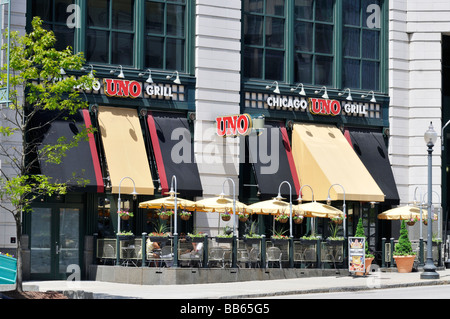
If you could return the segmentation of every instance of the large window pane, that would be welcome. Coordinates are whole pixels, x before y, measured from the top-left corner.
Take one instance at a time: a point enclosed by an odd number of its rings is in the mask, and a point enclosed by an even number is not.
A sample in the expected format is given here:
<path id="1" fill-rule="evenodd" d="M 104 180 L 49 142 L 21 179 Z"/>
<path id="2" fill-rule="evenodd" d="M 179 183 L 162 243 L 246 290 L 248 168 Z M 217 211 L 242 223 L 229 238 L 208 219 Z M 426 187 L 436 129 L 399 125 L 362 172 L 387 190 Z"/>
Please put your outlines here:
<path id="1" fill-rule="evenodd" d="M 360 86 L 360 60 L 350 59 L 344 59 L 343 66 L 343 85 L 344 87 L 355 88 L 359 88 Z"/>
<path id="2" fill-rule="evenodd" d="M 66 23 L 70 13 L 67 13 L 67 10 L 68 6 L 75 2 L 73 1 L 75 0 L 55 0 L 55 22 L 67 24 Z M 45 2 L 51 3 L 51 1 L 47 1 Z"/>
<path id="3" fill-rule="evenodd" d="M 332 54 L 333 52 L 333 27 L 332 25 L 320 24 L 316 24 L 315 41 L 315 52 L 317 53 L 321 53 Z"/>
<path id="4" fill-rule="evenodd" d="M 356 28 L 344 28 L 343 37 L 343 46 L 344 56 L 351 57 L 355 57 L 359 58 L 360 56 L 360 29 Z"/>
<path id="5" fill-rule="evenodd" d="M 266 45 L 267 47 L 278 48 L 283 48 L 284 46 L 284 21 L 283 19 L 271 18 L 267 17 L 266 20 Z"/>
<path id="6" fill-rule="evenodd" d="M 47 21 L 51 21 L 53 16 L 53 8 L 52 1 L 44 0 L 36 0 L 32 1 L 32 11 L 34 16 L 40 16 L 42 20 Z"/>
<path id="7" fill-rule="evenodd" d="M 334 0 L 316 0 L 316 15 L 315 17 L 316 21 L 329 22 L 331 22 L 330 23 L 334 21 Z"/>
<path id="8" fill-rule="evenodd" d="M 295 75 L 294 73 L 295 81 L 293 82 L 300 82 L 304 84 L 313 84 L 312 81 L 312 76 L 313 72 L 312 68 L 313 64 L 312 62 L 314 57 L 310 54 L 305 54 L 299 53 L 295 55 L 295 63 L 294 67 Z"/>
<path id="9" fill-rule="evenodd" d="M 313 4 L 314 4 L 313 0 L 295 0 L 295 18 L 298 19 L 312 20 L 313 18 Z"/>
<path id="10" fill-rule="evenodd" d="M 361 25 L 360 18 L 361 4 L 361 0 L 344 0 L 343 3 L 343 16 L 344 24 L 347 25 L 359 26 Z"/>
<path id="11" fill-rule="evenodd" d="M 301 51 L 312 52 L 313 50 L 313 36 L 312 38 L 313 31 L 313 23 L 296 21 L 295 26 L 295 32 L 294 36 L 295 42 L 295 50 L 297 51 Z"/>
<path id="12" fill-rule="evenodd" d="M 134 11 L 134 0 L 113 0 L 112 11 L 112 28 L 115 29 L 131 31 L 134 27 L 133 23 Z"/>
<path id="13" fill-rule="evenodd" d="M 103 63 L 109 63 L 109 58 L 108 54 L 109 50 L 109 31 L 103 31 L 88 29 L 87 32 L 86 53 L 86 57 L 87 61 Z"/>
<path id="14" fill-rule="evenodd" d="M 150 68 L 154 68 L 163 69 L 164 53 L 164 38 L 154 37 L 147 37 L 146 42 L 145 60 L 146 66 Z"/>
<path id="15" fill-rule="evenodd" d="M 254 48 L 245 48 L 244 57 L 244 76 L 248 78 L 262 78 L 262 67 L 263 55 L 263 51 L 262 49 Z"/>
<path id="16" fill-rule="evenodd" d="M 282 81 L 284 78 L 284 51 L 266 50 L 265 63 L 265 78 L 269 80 L 275 80 Z"/>
<path id="17" fill-rule="evenodd" d="M 266 0 L 266 14 L 269 15 L 284 16 L 285 14 L 285 0 Z"/>
<path id="18" fill-rule="evenodd" d="M 147 2 L 146 5 L 146 32 L 154 34 L 164 34 L 164 9 L 165 3 Z"/>
<path id="19" fill-rule="evenodd" d="M 257 13 L 261 13 L 263 12 L 264 4 L 264 0 L 244 0 L 244 11 Z"/>
<path id="20" fill-rule="evenodd" d="M 333 57 L 317 56 L 316 55 L 315 68 L 314 72 L 315 74 L 315 84 L 328 86 L 332 85 L 333 63 Z"/>
<path id="21" fill-rule="evenodd" d="M 363 58 L 372 59 L 379 59 L 380 55 L 380 31 L 363 30 L 363 39 L 362 56 Z"/>
<path id="22" fill-rule="evenodd" d="M 244 42 L 245 44 L 254 45 L 262 45 L 263 37 L 262 39 L 263 25 L 263 17 L 260 16 L 246 15 L 244 19 Z"/>
<path id="23" fill-rule="evenodd" d="M 185 50 L 184 45 L 184 40 L 176 39 L 171 39 L 167 39 L 166 62 L 166 69 L 171 70 L 184 70 L 185 66 L 184 65 Z"/>
<path id="24" fill-rule="evenodd" d="M 53 31 L 55 35 L 56 39 L 55 47 L 57 50 L 61 50 L 66 49 L 69 45 L 72 49 L 73 48 L 74 42 L 74 29 L 66 28 L 68 27 L 64 26 L 55 25 Z"/>
<path id="25" fill-rule="evenodd" d="M 185 24 L 185 13 L 184 6 L 176 5 L 167 5 L 167 33 L 168 35 L 177 36 L 184 36 Z"/>
<path id="26" fill-rule="evenodd" d="M 134 38 L 134 34 L 123 33 L 119 33 L 113 32 L 112 37 L 112 64 L 127 65 L 133 65 L 133 56 Z"/>
<path id="27" fill-rule="evenodd" d="M 109 27 L 109 5 L 108 7 L 109 1 L 107 0 L 87 0 L 87 20 L 88 26 L 93 27 Z"/>
<path id="28" fill-rule="evenodd" d="M 364 75 L 362 78 L 362 89 L 370 90 L 379 91 L 380 87 L 380 62 L 364 61 L 362 63 L 362 72 Z"/>

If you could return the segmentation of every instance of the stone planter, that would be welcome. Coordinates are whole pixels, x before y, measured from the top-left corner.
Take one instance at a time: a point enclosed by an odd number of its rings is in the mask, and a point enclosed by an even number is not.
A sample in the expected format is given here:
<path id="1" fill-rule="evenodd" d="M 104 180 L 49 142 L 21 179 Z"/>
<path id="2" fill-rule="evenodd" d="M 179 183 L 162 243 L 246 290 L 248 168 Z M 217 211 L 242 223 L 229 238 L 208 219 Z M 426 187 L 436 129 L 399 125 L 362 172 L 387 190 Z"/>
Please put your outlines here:
<path id="1" fill-rule="evenodd" d="M 394 256 L 394 257 L 397 267 L 399 273 L 408 273 L 412 271 L 413 263 L 414 265 L 415 256 L 413 255 L 409 255 L 407 256 Z"/>

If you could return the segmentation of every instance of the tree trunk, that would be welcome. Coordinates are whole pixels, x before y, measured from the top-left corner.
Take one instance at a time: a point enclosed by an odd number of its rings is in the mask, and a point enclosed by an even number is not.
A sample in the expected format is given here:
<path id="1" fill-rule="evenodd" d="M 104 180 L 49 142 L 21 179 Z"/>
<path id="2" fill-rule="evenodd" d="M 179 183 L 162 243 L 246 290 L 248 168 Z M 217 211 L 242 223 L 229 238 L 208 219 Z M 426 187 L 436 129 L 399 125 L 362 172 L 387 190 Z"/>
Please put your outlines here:
<path id="1" fill-rule="evenodd" d="M 16 287 L 16 291 L 21 292 L 23 292 L 22 277 L 22 247 L 21 243 L 22 239 L 21 224 L 21 211 L 20 211 L 13 217 L 15 217 L 16 223 L 16 227 L 17 249 L 17 270 Z"/>

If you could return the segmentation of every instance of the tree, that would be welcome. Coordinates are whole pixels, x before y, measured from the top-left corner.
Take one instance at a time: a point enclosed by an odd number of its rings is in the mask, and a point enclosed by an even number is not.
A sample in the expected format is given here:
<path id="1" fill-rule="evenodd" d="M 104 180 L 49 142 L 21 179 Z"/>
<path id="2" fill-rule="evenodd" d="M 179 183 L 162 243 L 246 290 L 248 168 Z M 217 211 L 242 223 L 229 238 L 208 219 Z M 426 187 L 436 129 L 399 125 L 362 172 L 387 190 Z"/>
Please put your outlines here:
<path id="1" fill-rule="evenodd" d="M 395 256 L 404 256 L 412 255 L 416 254 L 412 252 L 412 245 L 409 239 L 408 231 L 404 220 L 402 220 L 401 223 L 400 236 L 397 244 L 395 244 L 395 248 L 393 254 Z"/>
<path id="2" fill-rule="evenodd" d="M 32 22 L 32 32 L 23 36 L 19 36 L 18 32 L 11 32 L 10 59 L 10 101 L 2 111 L 2 117 L 3 125 L 0 125 L 0 135 L 12 143 L 0 143 L 0 156 L 4 159 L 0 171 L 0 207 L 13 215 L 16 224 L 17 242 L 17 281 L 16 290 L 22 292 L 22 257 L 21 234 L 23 214 L 32 212 L 31 203 L 42 196 L 51 196 L 55 194 L 65 194 L 67 190 L 67 182 L 61 183 L 52 183 L 51 178 L 40 174 L 34 174 L 34 170 L 38 162 L 60 163 L 67 150 L 77 146 L 78 141 L 86 137 L 90 127 L 74 136 L 73 140 L 58 139 L 57 144 L 41 146 L 39 141 L 31 137 L 43 127 L 36 127 L 34 119 L 39 112 L 47 112 L 52 115 L 46 125 L 56 120 L 76 113 L 79 109 L 88 107 L 87 102 L 83 100 L 78 88 L 85 87 L 92 87 L 93 78 L 86 75 L 78 76 L 61 76 L 61 70 L 81 70 L 85 61 L 82 54 L 74 54 L 70 47 L 60 51 L 56 50 L 54 46 L 56 39 L 52 31 L 48 31 L 42 28 L 42 21 L 39 17 L 35 17 Z M 3 71 L 2 78 L 2 83 L 6 83 L 6 75 Z"/>

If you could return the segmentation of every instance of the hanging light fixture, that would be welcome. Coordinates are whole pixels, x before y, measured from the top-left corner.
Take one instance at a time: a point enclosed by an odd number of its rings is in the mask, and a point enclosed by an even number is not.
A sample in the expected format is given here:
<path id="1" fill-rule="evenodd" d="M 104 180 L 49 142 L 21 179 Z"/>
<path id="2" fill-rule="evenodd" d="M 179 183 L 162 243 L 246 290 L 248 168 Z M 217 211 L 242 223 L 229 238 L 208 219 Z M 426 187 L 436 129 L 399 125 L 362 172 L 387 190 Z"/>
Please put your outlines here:
<path id="1" fill-rule="evenodd" d="M 324 95 L 323 93 L 322 98 L 327 99 L 329 99 L 328 92 L 327 94 L 327 89 L 324 85 L 320 90 L 316 90 L 315 93 L 316 94 L 318 94 L 322 92 L 323 89 L 324 91 Z"/>
<path id="2" fill-rule="evenodd" d="M 93 70 L 93 66 L 91 63 L 89 66 L 90 70 L 89 75 L 90 78 L 94 78 Z M 83 71 L 87 71 L 88 69 L 84 67 L 82 67 L 81 70 Z"/>
<path id="3" fill-rule="evenodd" d="M 147 72 L 149 75 L 146 81 L 146 83 L 153 83 L 153 80 L 151 76 L 151 70 L 149 69 L 146 70 L 148 71 L 141 73 L 138 74 L 139 77 L 143 77 Z"/>
<path id="4" fill-rule="evenodd" d="M 275 89 L 273 91 L 274 93 L 279 94 L 280 94 L 279 86 L 277 81 L 274 81 L 270 86 L 268 85 L 267 84 L 266 89 L 271 89 L 275 84 Z"/>
<path id="5" fill-rule="evenodd" d="M 168 75 L 167 74 L 166 79 L 170 79 L 173 78 L 173 77 L 176 73 L 176 77 L 174 81 L 173 81 L 174 83 L 179 85 L 180 83 L 181 85 L 181 81 L 180 80 L 178 71 L 175 71 L 172 75 Z"/>
<path id="6" fill-rule="evenodd" d="M 122 67 L 120 64 L 119 67 L 115 69 L 110 71 L 110 74 L 114 74 L 119 70 L 120 70 L 119 75 L 118 73 L 117 77 L 123 79 L 125 78 Z"/>
<path id="7" fill-rule="evenodd" d="M 363 95 L 365 94 L 361 95 L 361 98 L 365 98 L 369 96 L 370 93 L 372 97 L 370 101 L 370 102 L 375 103 L 377 102 L 375 97 L 374 95 L 374 91 L 370 91 L 370 92 L 367 93 L 369 94 Z"/>
<path id="8" fill-rule="evenodd" d="M 345 88 L 343 92 L 337 94 L 340 96 L 344 95 L 347 90 L 348 90 L 348 95 L 346 99 L 346 100 L 351 101 L 353 101 L 353 99 L 351 95 L 351 92 L 349 88 Z"/>
<path id="9" fill-rule="evenodd" d="M 301 85 L 301 91 L 299 93 L 300 95 L 305 96 L 306 96 L 306 93 L 305 92 L 303 83 L 300 83 L 294 88 L 289 89 L 292 91 L 290 92 L 292 92 L 296 91 Z"/>

